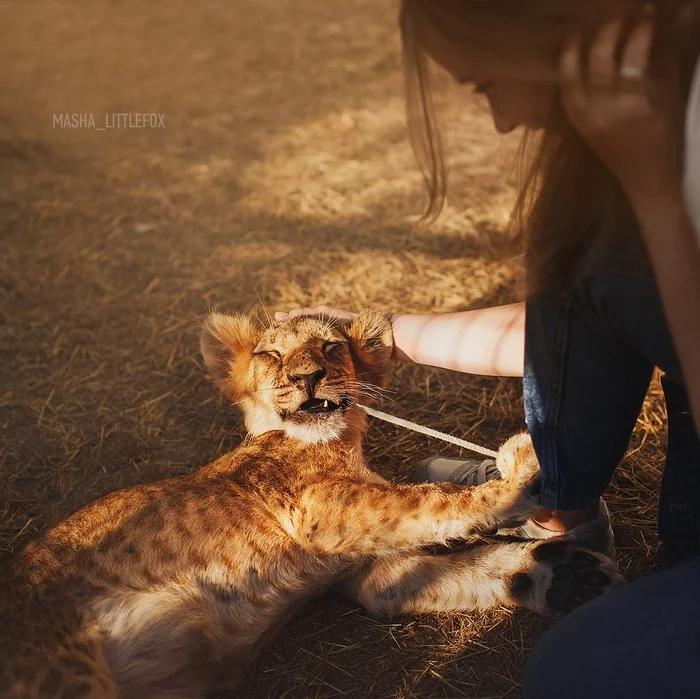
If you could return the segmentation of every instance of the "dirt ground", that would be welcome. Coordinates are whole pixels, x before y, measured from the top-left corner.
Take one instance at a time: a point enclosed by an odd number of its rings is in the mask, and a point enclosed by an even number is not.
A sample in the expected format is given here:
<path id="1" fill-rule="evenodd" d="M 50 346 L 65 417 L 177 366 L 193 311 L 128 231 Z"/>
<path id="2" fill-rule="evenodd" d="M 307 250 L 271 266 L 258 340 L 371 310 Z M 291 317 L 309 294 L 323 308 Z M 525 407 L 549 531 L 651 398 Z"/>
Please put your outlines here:
<path id="1" fill-rule="evenodd" d="M 394 4 L 365 0 L 267 0 L 73 3 L 0 3 L 0 24 L 6 27 L 0 51 L 0 555 L 5 555 L 82 504 L 115 489 L 189 471 L 239 444 L 242 434 L 238 417 L 205 381 L 197 349 L 197 317 L 209 307 L 257 312 L 325 302 L 352 309 L 370 306 L 406 312 L 452 311 L 514 300 L 521 261 L 501 245 L 513 192 L 509 172 L 518 137 L 496 138 L 484 108 L 462 89 L 440 88 L 452 171 L 450 207 L 430 231 L 413 225 L 425 196 L 407 141 Z M 344 600 L 324 597 L 297 616 L 257 665 L 244 697 L 518 697 L 523 658 L 548 626 L 530 614 L 502 610 L 484 615 L 423 616 L 382 624 Z M 395 399 L 383 408 L 492 447 L 523 425 L 519 381 L 465 376 L 423 367 L 398 366 L 391 383 Z M 655 499 L 664 446 L 664 417 L 658 385 L 654 385 L 625 460 L 608 492 L 622 567 L 632 579 L 655 567 Z M 419 457 L 435 452 L 456 453 L 421 437 L 374 422 L 366 443 L 371 462 L 382 475 L 405 480 Z M 54 123 L 54 114 L 92 114 L 96 127 L 114 125 L 118 113 L 163 114 L 163 128 L 62 128 Z"/>

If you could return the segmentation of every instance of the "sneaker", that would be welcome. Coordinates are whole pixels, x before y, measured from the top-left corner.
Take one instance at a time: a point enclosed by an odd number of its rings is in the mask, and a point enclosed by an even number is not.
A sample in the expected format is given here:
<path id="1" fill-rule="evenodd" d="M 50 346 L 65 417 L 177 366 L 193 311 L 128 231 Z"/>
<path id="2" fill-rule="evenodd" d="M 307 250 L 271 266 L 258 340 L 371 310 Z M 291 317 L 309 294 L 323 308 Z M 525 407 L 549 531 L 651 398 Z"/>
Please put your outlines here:
<path id="1" fill-rule="evenodd" d="M 584 548 L 604 554 L 611 558 L 615 556 L 614 535 L 606 502 L 600 497 L 599 511 L 595 518 L 575 526 L 563 532 L 550 531 L 531 519 L 519 526 L 498 530 L 499 535 L 538 540 L 561 537 L 571 541 Z M 493 459 L 449 459 L 441 457 L 432 457 L 419 462 L 413 474 L 412 482 L 450 482 L 467 486 L 478 486 L 490 480 L 502 478 Z"/>
<path id="2" fill-rule="evenodd" d="M 484 483 L 489 480 L 500 479 L 501 475 L 493 459 L 468 459 L 460 460 L 437 457 L 431 457 L 420 462 L 415 469 L 412 480 L 417 483 L 428 482 L 448 482 L 468 486 L 476 486 Z"/>
<path id="3" fill-rule="evenodd" d="M 499 529 L 499 535 L 506 535 L 515 536 L 519 538 L 534 539 L 564 538 L 582 547 L 605 555 L 612 559 L 616 555 L 614 540 L 614 535 L 607 506 L 603 498 L 599 498 L 599 512 L 593 519 L 583 522 L 563 532 L 548 530 L 530 518 L 521 525 L 512 529 Z"/>

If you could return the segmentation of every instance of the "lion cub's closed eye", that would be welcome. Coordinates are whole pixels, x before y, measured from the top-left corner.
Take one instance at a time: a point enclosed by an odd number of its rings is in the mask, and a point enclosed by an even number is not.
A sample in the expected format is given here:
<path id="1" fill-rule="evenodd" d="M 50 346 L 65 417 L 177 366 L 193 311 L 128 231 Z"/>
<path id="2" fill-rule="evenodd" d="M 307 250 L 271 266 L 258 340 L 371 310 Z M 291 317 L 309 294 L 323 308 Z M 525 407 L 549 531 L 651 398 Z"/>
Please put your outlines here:
<path id="1" fill-rule="evenodd" d="M 478 547 L 471 551 L 434 558 L 421 547 L 464 537 L 530 511 L 528 489 L 539 469 L 527 437 L 517 436 L 503 447 L 498 459 L 504 478 L 472 490 L 451 484 L 391 485 L 365 466 L 360 445 L 367 418 L 352 405 L 370 400 L 385 383 L 392 346 L 391 328 L 383 314 L 362 313 L 352 322 L 337 327 L 304 317 L 258 330 L 247 317 L 213 313 L 202 323 L 201 350 L 208 373 L 224 394 L 242 410 L 249 436 L 241 447 L 189 475 L 115 492 L 86 506 L 3 563 L 0 576 L 0 696 L 18 698 L 193 699 L 235 687 L 262 644 L 295 608 L 339 580 L 370 612 L 382 614 L 477 609 L 517 603 L 544 613 L 558 611 L 546 598 L 559 570 L 567 574 L 557 581 L 558 598 L 572 605 L 580 592 L 603 591 L 617 579 L 611 563 L 598 555 L 572 565 L 572 557 L 583 553 L 567 545 L 539 556 L 542 545 L 525 542 Z M 568 597 L 560 591 L 583 570 L 595 570 L 595 584 L 579 584 Z"/>

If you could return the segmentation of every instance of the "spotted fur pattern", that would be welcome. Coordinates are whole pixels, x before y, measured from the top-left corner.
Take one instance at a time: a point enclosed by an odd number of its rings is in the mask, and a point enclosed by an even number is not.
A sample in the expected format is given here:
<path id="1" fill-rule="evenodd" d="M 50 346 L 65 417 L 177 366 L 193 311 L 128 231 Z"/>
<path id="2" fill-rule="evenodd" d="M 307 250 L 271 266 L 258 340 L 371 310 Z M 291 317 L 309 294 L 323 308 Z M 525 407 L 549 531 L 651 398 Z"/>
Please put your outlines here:
<path id="1" fill-rule="evenodd" d="M 393 485 L 367 469 L 360 444 L 366 417 L 351 404 L 372 398 L 385 380 L 392 347 L 391 327 L 382 315 L 367 313 L 343 328 L 307 318 L 276 324 L 260 333 L 246 317 L 211 314 L 205 321 L 200 348 L 212 379 L 243 411 L 250 436 L 240 448 L 193 473 L 113 493 L 79 510 L 4 563 L 0 578 L 0 697 L 18 699 L 193 699 L 235 687 L 262 644 L 297 607 L 338 581 L 370 611 L 379 614 L 484 609 L 498 605 L 523 605 L 546 615 L 606 589 L 617 579 L 611 562 L 564 544 L 511 543 L 476 547 L 458 554 L 434 556 L 421 549 L 493 528 L 505 520 L 525 516 L 532 505 L 527 493 L 539 470 L 528 437 L 519 434 L 500 448 L 498 463 L 504 478 L 473 489 L 449 484 Z"/>

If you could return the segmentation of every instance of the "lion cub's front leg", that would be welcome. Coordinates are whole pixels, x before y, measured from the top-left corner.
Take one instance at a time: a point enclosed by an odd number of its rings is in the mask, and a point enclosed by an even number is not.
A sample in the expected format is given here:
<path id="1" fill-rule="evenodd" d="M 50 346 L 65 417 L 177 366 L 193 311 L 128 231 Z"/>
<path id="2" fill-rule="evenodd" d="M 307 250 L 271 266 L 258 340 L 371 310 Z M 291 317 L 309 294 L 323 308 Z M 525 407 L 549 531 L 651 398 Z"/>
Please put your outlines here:
<path id="1" fill-rule="evenodd" d="M 514 436 L 501 447 L 496 461 L 503 478 L 472 488 L 447 483 L 414 485 L 395 485 L 362 481 L 349 478 L 321 481 L 306 488 L 297 507 L 291 514 L 288 529 L 301 546 L 312 552 L 334 554 L 383 554 L 422 547 L 468 536 L 476 532 L 494 528 L 506 520 L 524 518 L 534 505 L 527 493 L 540 471 L 528 435 Z"/>

